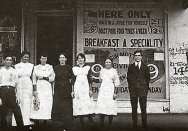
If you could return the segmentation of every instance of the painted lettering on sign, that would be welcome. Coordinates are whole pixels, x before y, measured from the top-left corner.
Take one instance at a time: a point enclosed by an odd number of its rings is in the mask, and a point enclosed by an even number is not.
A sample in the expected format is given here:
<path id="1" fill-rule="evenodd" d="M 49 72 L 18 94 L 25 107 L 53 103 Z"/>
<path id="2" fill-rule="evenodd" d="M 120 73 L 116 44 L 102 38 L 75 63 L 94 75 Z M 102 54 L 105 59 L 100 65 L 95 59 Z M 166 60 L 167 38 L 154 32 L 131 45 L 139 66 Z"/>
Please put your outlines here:
<path id="1" fill-rule="evenodd" d="M 164 105 L 162 109 L 164 113 L 165 112 L 170 112 L 170 108 L 168 107 L 164 107 Z"/>
<path id="2" fill-rule="evenodd" d="M 149 93 L 163 93 L 163 87 L 149 87 Z"/>
<path id="3" fill-rule="evenodd" d="M 123 11 L 119 11 L 105 10 L 99 10 L 98 13 L 98 17 L 101 18 L 123 18 Z"/>
<path id="4" fill-rule="evenodd" d="M 91 38 L 85 38 L 85 42 L 83 43 L 85 43 L 85 47 L 109 47 L 107 48 L 112 47 L 119 47 L 119 39 L 105 39 Z"/>
<path id="5" fill-rule="evenodd" d="M 175 85 L 188 85 L 188 79 L 187 75 L 188 69 L 187 61 L 187 57 L 186 55 L 187 49 L 185 45 L 186 42 L 177 42 L 176 45 L 177 43 L 176 47 L 173 47 L 169 48 L 169 54 L 170 58 L 171 58 L 169 63 L 170 71 L 170 84 Z"/>
<path id="6" fill-rule="evenodd" d="M 151 80 L 150 82 L 149 97 L 154 98 L 158 98 L 162 99 L 166 98 L 165 77 L 165 62 L 165 58 L 155 59 L 154 54 L 157 53 L 161 53 L 165 54 L 165 40 L 164 36 L 165 17 L 163 8 L 160 4 L 156 3 L 142 3 L 138 2 L 134 3 L 128 2 L 119 3 L 115 2 L 84 2 L 83 6 L 78 7 L 78 23 L 83 24 L 81 25 L 78 24 L 78 30 L 79 32 L 77 38 L 79 43 L 83 43 L 84 52 L 87 54 L 95 54 L 95 63 L 90 63 L 92 67 L 92 72 L 95 76 L 94 75 L 94 79 L 98 78 L 99 71 L 100 67 L 96 64 L 99 64 L 104 67 L 105 58 L 109 57 L 113 58 L 113 67 L 117 69 L 121 85 L 118 89 L 120 93 L 118 95 L 118 99 L 122 99 L 129 98 L 128 84 L 127 79 L 127 73 L 129 65 L 134 62 L 134 56 L 133 54 L 135 50 L 140 49 L 143 51 L 143 61 L 149 65 L 150 71 Z M 96 80 L 93 87 L 99 87 L 99 86 Z M 119 59 L 120 56 L 129 56 L 124 59 Z"/>
<path id="7" fill-rule="evenodd" d="M 154 64 L 148 64 L 147 66 L 149 67 L 150 71 L 150 79 L 154 79 L 158 76 L 159 72 L 159 71 L 158 67 Z"/>
<path id="8" fill-rule="evenodd" d="M 163 39 L 131 39 L 131 45 L 132 43 L 131 47 L 164 47 L 163 44 L 164 40 L 163 42 Z"/>
<path id="9" fill-rule="evenodd" d="M 151 14 L 152 11 L 139 11 L 133 10 L 135 11 L 130 10 L 129 12 L 128 10 L 128 18 L 150 18 Z"/>
<path id="10" fill-rule="evenodd" d="M 184 43 L 182 43 L 182 46 L 177 47 L 173 47 L 169 48 L 169 55 L 172 57 L 177 56 L 175 55 L 186 54 L 187 50 L 187 49 L 184 45 Z M 177 45 L 179 44 L 177 43 L 176 43 Z"/>

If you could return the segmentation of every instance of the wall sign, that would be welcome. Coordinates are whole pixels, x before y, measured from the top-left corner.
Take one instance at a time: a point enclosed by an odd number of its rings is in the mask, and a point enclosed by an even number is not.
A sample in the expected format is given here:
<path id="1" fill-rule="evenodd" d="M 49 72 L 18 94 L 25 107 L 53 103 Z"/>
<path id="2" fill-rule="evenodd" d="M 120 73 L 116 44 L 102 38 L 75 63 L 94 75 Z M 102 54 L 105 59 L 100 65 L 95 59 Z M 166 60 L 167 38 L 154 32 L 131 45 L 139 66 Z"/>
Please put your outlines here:
<path id="1" fill-rule="evenodd" d="M 129 93 L 127 79 L 127 71 L 129 64 L 133 63 L 133 52 L 138 49 L 142 49 L 144 54 L 143 59 L 148 65 L 150 69 L 150 73 L 151 79 L 150 83 L 149 98 L 165 99 L 166 95 L 165 78 L 165 72 L 164 53 L 165 49 L 164 30 L 164 12 L 161 4 L 153 2 L 154 3 L 123 3 L 101 2 L 84 2 L 78 9 L 78 25 L 77 42 L 83 45 L 83 49 L 85 54 L 95 54 L 95 63 L 91 63 L 93 75 L 95 79 L 93 86 L 93 90 L 96 94 L 96 99 L 97 96 L 99 85 L 97 80 L 100 70 L 104 65 L 105 58 L 109 56 L 113 57 L 114 63 L 114 68 L 118 69 L 119 76 L 121 83 L 121 87 L 119 87 L 118 92 L 119 92 L 118 99 L 123 100 L 129 98 Z M 129 60 L 125 59 L 129 58 Z"/>

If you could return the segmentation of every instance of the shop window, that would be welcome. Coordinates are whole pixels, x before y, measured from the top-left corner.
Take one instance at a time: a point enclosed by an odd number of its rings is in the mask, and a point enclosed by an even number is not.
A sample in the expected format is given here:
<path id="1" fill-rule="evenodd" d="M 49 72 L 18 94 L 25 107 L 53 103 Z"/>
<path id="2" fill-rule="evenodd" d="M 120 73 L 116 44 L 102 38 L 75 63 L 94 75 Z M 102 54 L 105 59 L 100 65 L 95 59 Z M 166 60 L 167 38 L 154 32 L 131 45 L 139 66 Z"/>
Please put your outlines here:
<path id="1" fill-rule="evenodd" d="M 0 65 L 3 65 L 3 56 L 7 54 L 11 54 L 12 55 L 14 60 L 14 64 L 20 61 L 20 58 L 19 58 L 21 50 L 21 35 L 22 9 L 22 4 L 21 0 L 14 1 L 12 0 L 1 0 L 0 3 Z"/>
<path id="2" fill-rule="evenodd" d="M 124 100 L 129 99 L 129 94 L 127 78 L 128 65 L 134 62 L 134 58 L 133 54 L 135 50 L 143 50 L 143 61 L 145 61 L 150 69 L 150 76 L 151 80 L 150 83 L 149 96 L 148 94 L 149 99 L 167 99 L 166 80 L 166 73 L 165 69 L 166 63 L 165 59 L 166 53 L 167 44 L 165 41 L 165 26 L 166 18 L 163 4 L 159 2 L 129 2 L 94 2 L 84 1 L 83 5 L 79 5 L 78 13 L 78 26 L 77 24 L 78 31 L 77 38 L 80 43 L 83 43 L 83 49 L 86 54 L 88 58 L 88 62 L 91 64 L 94 78 L 96 80 L 93 86 L 93 90 L 96 94 L 96 99 L 99 88 L 99 85 L 97 81 L 100 69 L 104 66 L 105 58 L 109 56 L 113 57 L 114 63 L 114 68 L 118 69 L 119 77 L 121 82 L 121 86 L 118 90 L 118 100 Z"/>
<path id="3" fill-rule="evenodd" d="M 10 54 L 12 55 L 15 63 L 19 62 L 18 57 L 20 53 L 20 49 L 21 47 L 20 45 L 19 38 L 17 37 L 21 36 L 17 33 L 19 33 L 18 28 L 16 25 L 14 25 L 15 18 L 13 17 L 9 17 L 5 16 L 5 17 L 0 18 L 0 62 L 2 66 L 3 59 L 3 55 Z"/>

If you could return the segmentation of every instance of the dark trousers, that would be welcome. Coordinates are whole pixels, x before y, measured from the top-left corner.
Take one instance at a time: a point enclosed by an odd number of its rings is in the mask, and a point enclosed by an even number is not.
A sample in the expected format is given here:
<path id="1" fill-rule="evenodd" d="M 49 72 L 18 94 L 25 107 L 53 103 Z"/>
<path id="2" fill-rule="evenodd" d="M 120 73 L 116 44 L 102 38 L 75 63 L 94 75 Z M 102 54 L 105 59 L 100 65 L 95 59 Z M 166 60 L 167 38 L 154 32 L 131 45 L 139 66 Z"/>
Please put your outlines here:
<path id="1" fill-rule="evenodd" d="M 1 87 L 0 90 L 0 97 L 2 101 L 2 106 L 0 107 L 1 111 L 0 109 L 1 123 L 1 127 L 5 128 L 7 127 L 7 123 L 6 119 L 7 111 L 8 109 L 12 109 L 11 110 L 14 114 L 16 122 L 18 127 L 23 127 L 23 120 L 20 107 L 19 106 L 16 101 L 16 99 L 15 88 L 13 87 Z"/>
<path id="2" fill-rule="evenodd" d="M 133 127 L 136 127 L 137 125 L 137 118 L 138 120 L 137 115 L 138 100 L 139 98 L 139 102 L 141 110 L 142 124 L 143 127 L 147 127 L 147 114 L 146 110 L 147 96 L 138 97 L 136 96 L 132 96 L 130 97 L 132 109 L 132 113 Z"/>

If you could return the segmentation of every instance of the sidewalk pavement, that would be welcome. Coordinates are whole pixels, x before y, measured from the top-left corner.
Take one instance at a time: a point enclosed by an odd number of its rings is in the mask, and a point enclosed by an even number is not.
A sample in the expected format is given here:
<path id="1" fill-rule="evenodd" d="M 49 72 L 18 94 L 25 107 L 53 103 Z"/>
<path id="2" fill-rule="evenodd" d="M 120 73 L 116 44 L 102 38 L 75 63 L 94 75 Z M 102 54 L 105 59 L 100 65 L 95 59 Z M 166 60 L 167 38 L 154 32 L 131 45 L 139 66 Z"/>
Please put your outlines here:
<path id="1" fill-rule="evenodd" d="M 147 131 L 188 131 L 188 114 L 148 114 L 148 126 Z M 132 129 L 132 121 L 131 114 L 123 114 L 121 113 L 114 117 L 111 129 L 108 131 L 136 131 Z M 77 118 L 71 123 L 71 127 L 72 131 L 83 131 L 80 126 L 80 123 L 78 118 Z M 94 123 L 92 129 L 92 131 L 99 131 L 99 124 L 100 122 L 99 115 L 95 115 L 94 118 Z M 52 121 L 48 121 L 47 128 L 48 126 L 48 131 L 56 131 L 54 128 L 54 126 Z M 138 131 L 142 130 L 141 129 L 141 116 L 139 113 L 138 118 L 138 126 L 139 124 Z M 89 119 L 85 118 L 86 131 L 90 131 L 88 129 L 88 120 Z M 107 122 L 108 117 L 105 118 L 105 119 L 105 125 Z M 32 131 L 34 130 L 29 130 Z"/>
<path id="2" fill-rule="evenodd" d="M 188 131 L 188 114 L 148 114 L 148 131 Z M 115 116 L 113 121 L 112 128 L 109 130 L 112 131 L 132 131 L 132 121 L 131 114 L 117 114 L 119 115 Z M 81 131 L 80 128 L 79 120 L 77 119 L 76 119 L 72 122 L 71 126 L 72 125 L 74 131 Z M 97 114 L 94 118 L 94 124 L 93 129 L 94 131 L 98 131 L 99 129 L 99 117 Z M 142 129 L 141 128 L 141 116 L 139 113 L 138 118 L 138 126 L 139 124 L 138 130 Z M 87 119 L 86 117 L 85 119 Z"/>

